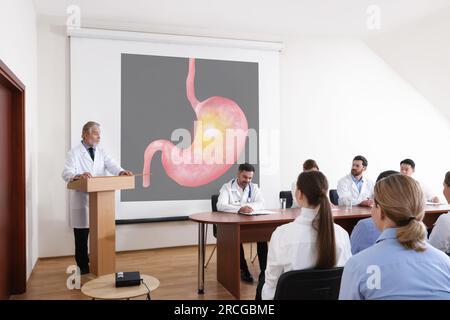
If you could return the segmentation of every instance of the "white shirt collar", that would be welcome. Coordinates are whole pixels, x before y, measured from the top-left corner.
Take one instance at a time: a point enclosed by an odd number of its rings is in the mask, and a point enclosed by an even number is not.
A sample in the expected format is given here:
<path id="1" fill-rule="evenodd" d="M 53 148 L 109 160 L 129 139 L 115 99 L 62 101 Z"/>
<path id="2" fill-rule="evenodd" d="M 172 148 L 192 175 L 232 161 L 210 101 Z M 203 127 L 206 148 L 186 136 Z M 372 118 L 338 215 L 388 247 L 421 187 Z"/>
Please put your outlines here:
<path id="1" fill-rule="evenodd" d="M 304 208 L 302 206 L 300 214 L 295 220 L 295 222 L 300 223 L 311 223 L 315 218 L 317 214 L 319 209 L 317 207 L 316 209 Z"/>
<path id="2" fill-rule="evenodd" d="M 231 190 L 238 191 L 246 192 L 244 191 L 247 190 L 251 182 L 249 183 L 245 189 L 242 189 L 239 185 L 237 181 L 237 179 L 234 179 L 230 181 L 231 185 Z"/>

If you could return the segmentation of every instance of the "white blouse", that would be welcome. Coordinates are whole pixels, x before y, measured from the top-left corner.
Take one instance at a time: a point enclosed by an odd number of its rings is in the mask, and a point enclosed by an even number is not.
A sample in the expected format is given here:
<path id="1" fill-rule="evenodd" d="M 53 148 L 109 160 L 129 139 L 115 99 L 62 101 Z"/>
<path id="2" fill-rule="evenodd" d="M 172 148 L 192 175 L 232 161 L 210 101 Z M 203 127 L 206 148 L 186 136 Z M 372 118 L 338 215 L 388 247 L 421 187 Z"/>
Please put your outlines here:
<path id="1" fill-rule="evenodd" d="M 316 243 L 317 235 L 317 231 L 313 228 L 312 223 L 319 209 L 302 208 L 299 216 L 292 222 L 278 227 L 273 233 L 269 245 L 267 265 L 265 273 L 265 283 L 262 290 L 262 299 L 267 300 L 273 299 L 275 294 L 277 283 L 280 276 L 284 273 L 293 270 L 298 270 L 314 268 L 317 258 Z M 336 250 L 337 266 L 344 266 L 348 259 L 352 256 L 349 235 L 341 226 L 334 223 Z"/>
<path id="2" fill-rule="evenodd" d="M 450 213 L 440 215 L 436 222 L 432 231 L 429 238 L 429 243 L 436 248 L 447 253 L 450 253 Z"/>

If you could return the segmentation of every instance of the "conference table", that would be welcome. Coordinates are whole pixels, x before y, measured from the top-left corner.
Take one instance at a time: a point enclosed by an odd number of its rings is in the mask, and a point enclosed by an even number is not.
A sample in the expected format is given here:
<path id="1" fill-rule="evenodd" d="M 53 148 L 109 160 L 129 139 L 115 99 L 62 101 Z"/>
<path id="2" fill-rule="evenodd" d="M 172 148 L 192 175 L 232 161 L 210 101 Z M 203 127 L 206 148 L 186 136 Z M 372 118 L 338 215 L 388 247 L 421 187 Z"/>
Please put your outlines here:
<path id="1" fill-rule="evenodd" d="M 204 274 L 205 252 L 206 247 L 205 240 L 205 226 L 208 224 L 217 224 L 217 279 L 236 299 L 240 299 L 240 266 L 239 262 L 240 248 L 240 243 L 251 242 L 269 241 L 274 230 L 279 226 L 293 221 L 300 214 L 300 209 L 296 208 L 290 208 L 286 209 L 278 209 L 270 210 L 278 213 L 263 215 L 254 215 L 250 216 L 246 215 L 221 212 L 210 212 L 198 213 L 190 215 L 189 219 L 198 223 L 198 294 L 204 294 Z M 363 207 L 353 207 L 349 209 L 337 207 L 332 210 L 334 222 L 342 227 L 350 234 L 357 222 L 361 219 L 370 217 L 371 212 L 371 208 Z M 439 215 L 450 211 L 450 205 L 427 205 L 423 222 L 429 229 L 433 226 Z"/>

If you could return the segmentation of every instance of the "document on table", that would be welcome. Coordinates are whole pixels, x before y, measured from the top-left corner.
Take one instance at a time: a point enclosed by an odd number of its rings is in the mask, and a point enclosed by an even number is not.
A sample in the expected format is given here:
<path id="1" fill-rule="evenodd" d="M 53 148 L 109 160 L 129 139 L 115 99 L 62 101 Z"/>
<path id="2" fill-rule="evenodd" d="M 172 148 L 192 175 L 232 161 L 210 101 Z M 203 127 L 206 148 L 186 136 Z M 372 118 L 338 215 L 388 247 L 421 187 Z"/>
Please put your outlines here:
<path id="1" fill-rule="evenodd" d="M 427 200 L 426 205 L 437 206 L 444 205 L 448 205 L 445 203 L 436 203 L 428 201 Z"/>
<path id="2" fill-rule="evenodd" d="M 276 214 L 281 212 L 277 212 L 268 210 L 260 209 L 262 210 L 256 210 L 252 212 L 248 213 L 241 213 L 239 214 L 248 215 L 263 215 Z"/>

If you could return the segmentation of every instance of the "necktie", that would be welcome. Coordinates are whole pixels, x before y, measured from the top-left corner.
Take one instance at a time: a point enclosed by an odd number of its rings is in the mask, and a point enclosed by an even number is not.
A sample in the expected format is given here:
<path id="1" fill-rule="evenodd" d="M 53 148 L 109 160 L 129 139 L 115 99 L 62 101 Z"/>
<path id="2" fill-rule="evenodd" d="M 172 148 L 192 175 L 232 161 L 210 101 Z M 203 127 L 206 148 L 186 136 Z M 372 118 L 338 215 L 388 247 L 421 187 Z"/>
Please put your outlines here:
<path id="1" fill-rule="evenodd" d="M 88 150 L 91 158 L 92 158 L 93 162 L 94 160 L 94 148 L 92 147 L 91 146 Z"/>

